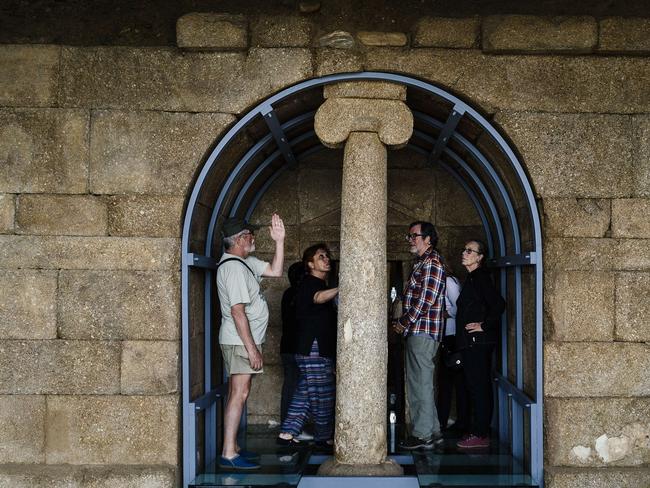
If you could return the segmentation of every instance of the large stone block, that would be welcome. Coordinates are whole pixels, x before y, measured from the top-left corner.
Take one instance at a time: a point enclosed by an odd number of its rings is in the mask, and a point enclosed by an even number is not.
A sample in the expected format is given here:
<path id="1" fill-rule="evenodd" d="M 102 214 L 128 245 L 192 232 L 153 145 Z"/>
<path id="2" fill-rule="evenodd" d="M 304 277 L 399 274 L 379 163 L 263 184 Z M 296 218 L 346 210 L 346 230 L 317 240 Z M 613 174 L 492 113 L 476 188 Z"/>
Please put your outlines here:
<path id="1" fill-rule="evenodd" d="M 570 52 L 581 53 L 593 51 L 598 41 L 598 28 L 595 18 L 586 16 L 576 17 L 565 16 L 557 17 L 546 17 L 522 15 L 497 15 L 485 17 L 482 23 L 482 47 L 485 52 Z"/>
<path id="2" fill-rule="evenodd" d="M 389 225 L 397 225 L 401 224 L 407 226 L 415 220 L 431 221 L 436 193 L 436 178 L 431 170 L 408 170 L 388 170 L 388 205 L 391 211 Z"/>
<path id="3" fill-rule="evenodd" d="M 0 270 L 0 337 L 4 339 L 52 339 L 57 337 L 56 297 L 57 283 L 57 271 L 27 270 Z"/>
<path id="4" fill-rule="evenodd" d="M 430 192 L 435 192 L 434 197 L 434 208 L 431 220 L 435 225 L 440 227 L 459 226 L 472 226 L 481 225 L 480 216 L 470 198 L 466 192 L 456 181 L 450 174 L 445 171 L 439 171 L 435 173 L 435 189 L 431 187 Z M 425 176 L 424 185 L 416 184 L 414 188 L 423 191 L 429 188 L 429 183 Z M 425 170 L 425 172 L 431 174 L 431 170 Z"/>
<path id="5" fill-rule="evenodd" d="M 454 18 L 432 17 L 424 17 L 417 22 L 413 38 L 413 46 L 418 47 L 463 48 L 476 48 L 478 45 L 478 41 L 480 33 L 480 20 L 478 17 L 470 18 Z"/>
<path id="6" fill-rule="evenodd" d="M 220 112 L 239 113 L 261 98 L 312 75 L 311 53 L 306 49 L 252 49 L 247 53 L 182 53 L 176 50 L 164 48 L 156 49 L 149 48 L 109 47 L 79 48 L 65 47 L 62 53 L 62 84 L 60 103 L 64 106 L 76 106 L 96 108 L 123 108 L 131 110 L 143 109 L 200 112 Z"/>
<path id="7" fill-rule="evenodd" d="M 636 168 L 634 196 L 650 197 L 650 116 L 646 115 L 633 116 L 633 138 L 636 160 Z"/>
<path id="8" fill-rule="evenodd" d="M 57 396 L 48 398 L 46 432 L 46 463 L 51 464 L 63 463 L 77 465 L 89 464 L 162 465 L 178 465 L 178 437 L 179 413 L 178 396 L 167 396 Z"/>
<path id="9" fill-rule="evenodd" d="M 13 233 L 14 229 L 15 211 L 15 195 L 9 194 L 0 194 L 0 234 L 9 233 Z"/>
<path id="10" fill-rule="evenodd" d="M 178 19 L 176 26 L 177 44 L 179 48 L 198 50 L 223 50 L 244 49 L 248 48 L 248 24 L 244 15 L 233 15 L 207 12 L 203 13 L 193 12 L 184 15 Z"/>
<path id="11" fill-rule="evenodd" d="M 650 376 L 646 372 L 650 366 L 650 345 L 646 344 L 612 342 L 608 343 L 564 343 L 546 342 L 545 347 L 545 396 L 551 397 L 646 396 L 650 395 Z"/>
<path id="12" fill-rule="evenodd" d="M 175 468 L 160 466 L 90 466 L 17 464 L 5 464 L 0 467 L 0 488 L 7 488 L 143 488 L 174 488 L 176 484 Z"/>
<path id="13" fill-rule="evenodd" d="M 59 333 L 61 337 L 69 339 L 118 340 L 122 339 L 173 340 L 178 337 L 179 321 L 179 290 L 178 277 L 174 274 L 154 272 L 122 271 L 89 271 L 61 271 L 59 286 Z"/>
<path id="14" fill-rule="evenodd" d="M 234 120 L 233 116 L 222 114 L 203 114 L 140 112 L 97 111 L 93 113 L 91 128 L 90 185 L 92 193 L 144 193 L 184 195 L 192 181 L 195 173 L 209 147 Z"/>
<path id="15" fill-rule="evenodd" d="M 120 344 L 113 342 L 98 342 L 51 340 L 21 341 L 11 340 L 0 342 L 0 394 L 113 394 L 119 392 Z"/>
<path id="16" fill-rule="evenodd" d="M 107 235 L 107 211 L 106 204 L 97 197 L 89 195 L 18 195 L 16 209 L 16 233 L 20 234 L 43 235 Z"/>
<path id="17" fill-rule="evenodd" d="M 611 207 L 610 200 L 605 199 L 563 198 L 545 198 L 543 202 L 544 222 L 544 231 L 546 236 L 553 237 L 605 237 L 610 227 Z"/>
<path id="18" fill-rule="evenodd" d="M 510 113 L 499 113 L 496 120 L 512 140 L 523 157 L 537 194 L 543 197 L 578 197 L 591 198 L 628 196 L 633 188 L 636 171 L 633 154 L 630 117 L 615 115 L 538 114 Z"/>
<path id="19" fill-rule="evenodd" d="M 14 106 L 47 107 L 55 104 L 58 85 L 59 65 L 61 47 L 57 46 L 17 45 L 2 45 L 0 49 L 0 66 L 4 66 L 0 73 L 0 106 Z"/>
<path id="20" fill-rule="evenodd" d="M 546 269 L 575 270 L 617 270 L 632 271 L 636 270 L 643 271 L 650 270 L 650 256 L 647 251 L 650 245 L 650 240 L 644 239 L 623 239 L 563 238 L 551 238 L 546 241 L 544 256 Z"/>
<path id="21" fill-rule="evenodd" d="M 609 488 L 640 487 L 647 488 L 647 482 L 650 478 L 650 469 L 646 468 L 621 468 L 617 469 L 609 468 L 605 470 L 603 469 L 568 468 L 551 468 L 546 470 L 545 477 L 545 486 L 548 488 Z"/>
<path id="22" fill-rule="evenodd" d="M 88 149 L 87 145 L 88 113 L 80 110 L 41 109 L 18 109 L 14 110 L 0 109 L 0 192 L 25 192 L 84 193 L 87 188 L 87 165 Z"/>
<path id="23" fill-rule="evenodd" d="M 340 225 L 341 191 L 342 174 L 340 170 L 304 169 L 300 171 L 298 196 L 299 200 L 299 217 L 302 224 L 309 223 L 319 225 Z"/>
<path id="24" fill-rule="evenodd" d="M 635 57 L 555 56 L 495 55 L 483 54 L 477 50 L 416 49 L 404 52 L 386 48 L 377 48 L 367 53 L 365 62 L 359 61 L 366 70 L 383 70 L 406 73 L 424 78 L 461 93 L 476 106 L 489 113 L 499 110 L 563 112 L 644 113 L 650 111 L 650 97 L 645 96 L 646 87 L 643 80 L 650 77 L 650 64 L 646 59 Z"/>
<path id="25" fill-rule="evenodd" d="M 0 236 L 0 268 L 84 269 L 113 269 L 150 270 L 179 269 L 179 239 L 148 238 L 97 237 L 37 236 Z"/>
<path id="26" fill-rule="evenodd" d="M 650 238 L 650 199 L 617 199 L 612 201 L 612 237 L 641 238 Z"/>
<path id="27" fill-rule="evenodd" d="M 406 46 L 408 42 L 408 38 L 406 34 L 401 32 L 390 32 L 368 31 L 360 31 L 356 34 L 359 40 L 364 46 L 379 47 L 387 46 L 398 47 Z"/>
<path id="28" fill-rule="evenodd" d="M 255 47 L 305 47 L 310 46 L 313 28 L 312 22 L 303 17 L 293 16 L 260 16 L 257 21 L 253 24 L 252 31 L 252 45 Z"/>
<path id="29" fill-rule="evenodd" d="M 10 395 L 8 396 L 0 396 L 0 464 L 11 463 L 40 463 L 44 462 L 45 422 L 45 397 L 30 395 Z"/>
<path id="30" fill-rule="evenodd" d="M 602 52 L 619 53 L 642 54 L 650 53 L 650 19 L 644 18 L 633 18 L 612 17 L 599 20 L 599 43 L 598 50 Z"/>
<path id="31" fill-rule="evenodd" d="M 340 73 L 361 71 L 363 69 L 364 59 L 362 55 L 355 51 L 351 51 L 332 48 L 324 48 L 316 50 L 315 73 L 318 76 L 323 76 L 331 74 Z"/>
<path id="32" fill-rule="evenodd" d="M 406 100 L 406 87 L 393 83 L 373 81 L 351 81 L 332 84 L 324 86 L 323 91 L 324 98 L 352 98 L 371 99 Z"/>
<path id="33" fill-rule="evenodd" d="M 183 212 L 184 198 L 179 196 L 133 195 L 116 195 L 108 197 L 108 233 L 112 236 L 175 237 L 180 237 L 183 218 Z"/>
<path id="34" fill-rule="evenodd" d="M 550 336 L 553 340 L 564 341 L 612 341 L 615 321 L 615 286 L 616 278 L 614 273 L 587 271 L 574 271 L 570 272 L 548 272 L 546 278 L 545 303 L 546 301 L 547 325 L 551 330 Z"/>
<path id="35" fill-rule="evenodd" d="M 179 376 L 179 356 L 178 352 L 179 346 L 177 342 L 148 341 L 123 341 L 121 368 L 121 390 L 122 394 L 136 395 L 141 394 L 148 395 L 169 394 L 178 392 Z"/>
<path id="36" fill-rule="evenodd" d="M 550 398 L 545 401 L 545 411 L 546 441 L 545 452 L 548 464 L 552 466 L 633 466 L 646 465 L 650 459 L 650 447 L 646 439 L 650 432 L 650 398 L 610 398 L 560 399 Z"/>
<path id="37" fill-rule="evenodd" d="M 298 194 L 298 171 L 288 170 L 283 173 L 269 188 L 260 201 L 251 216 L 250 222 L 260 225 L 268 226 L 270 221 L 270 217 L 274 212 L 279 214 L 286 225 L 294 225 L 299 223 L 300 216 Z"/>
<path id="38" fill-rule="evenodd" d="M 616 323 L 615 336 L 616 340 L 629 341 L 650 342 L 650 299 L 650 273 L 620 273 L 617 278 L 616 285 Z"/>

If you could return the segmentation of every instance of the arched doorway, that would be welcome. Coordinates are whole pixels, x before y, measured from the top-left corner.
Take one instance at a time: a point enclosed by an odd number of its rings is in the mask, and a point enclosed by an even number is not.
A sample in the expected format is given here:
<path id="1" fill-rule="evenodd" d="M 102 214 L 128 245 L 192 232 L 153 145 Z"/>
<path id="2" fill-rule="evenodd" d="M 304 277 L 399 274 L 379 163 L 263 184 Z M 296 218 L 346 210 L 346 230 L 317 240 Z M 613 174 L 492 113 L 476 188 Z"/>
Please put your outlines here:
<path id="1" fill-rule="evenodd" d="M 407 87 L 407 103 L 416 121 L 408 149 L 425 157 L 430 168 L 443 168 L 466 193 L 478 214 L 489 251 L 490 266 L 494 268 L 508 308 L 503 317 L 500 350 L 495 378 L 497 395 L 499 439 L 510 447 L 512 458 L 523 465 L 535 484 L 543 484 L 542 407 L 542 248 L 540 220 L 530 182 L 515 153 L 497 129 L 484 117 L 462 100 L 432 84 L 398 74 L 366 72 L 334 75 L 306 81 L 286 89 L 259 104 L 234 125 L 213 149 L 198 177 L 188 202 L 182 236 L 182 354 L 183 412 L 183 473 L 185 487 L 193 480 L 198 466 L 215 457 L 218 425 L 217 407 L 223 389 L 220 370 L 214 359 L 215 292 L 213 275 L 220 252 L 219 226 L 225 217 L 234 215 L 250 217 L 268 189 L 285 170 L 301 163 L 323 148 L 313 130 L 314 113 L 323 101 L 322 86 L 331 83 L 360 80 L 380 80 L 401 84 Z"/>

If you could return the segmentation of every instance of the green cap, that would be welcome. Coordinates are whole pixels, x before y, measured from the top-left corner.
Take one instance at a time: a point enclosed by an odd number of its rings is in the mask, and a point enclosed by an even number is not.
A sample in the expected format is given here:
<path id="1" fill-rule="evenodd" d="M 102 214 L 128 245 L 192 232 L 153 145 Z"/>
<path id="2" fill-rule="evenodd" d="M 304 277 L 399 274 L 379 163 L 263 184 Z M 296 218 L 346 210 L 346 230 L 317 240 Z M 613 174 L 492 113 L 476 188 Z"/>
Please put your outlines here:
<path id="1" fill-rule="evenodd" d="M 226 219 L 222 226 L 222 233 L 224 237 L 229 237 L 239 233 L 244 230 L 249 230 L 253 232 L 261 227 L 260 226 L 248 223 L 247 221 L 241 218 L 234 217 Z"/>

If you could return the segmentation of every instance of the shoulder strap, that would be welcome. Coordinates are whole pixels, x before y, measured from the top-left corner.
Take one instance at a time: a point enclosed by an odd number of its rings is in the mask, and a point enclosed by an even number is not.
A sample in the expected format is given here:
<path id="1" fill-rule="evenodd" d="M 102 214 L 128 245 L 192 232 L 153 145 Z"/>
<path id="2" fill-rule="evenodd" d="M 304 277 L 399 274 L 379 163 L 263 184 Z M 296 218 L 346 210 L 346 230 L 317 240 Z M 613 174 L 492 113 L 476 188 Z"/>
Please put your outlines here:
<path id="1" fill-rule="evenodd" d="M 253 275 L 255 278 L 255 275 L 251 268 L 242 260 L 238 258 L 229 258 L 225 260 L 219 263 L 218 262 L 218 267 L 225 263 L 226 263 L 230 261 L 235 261 L 239 262 L 245 266 Z"/>

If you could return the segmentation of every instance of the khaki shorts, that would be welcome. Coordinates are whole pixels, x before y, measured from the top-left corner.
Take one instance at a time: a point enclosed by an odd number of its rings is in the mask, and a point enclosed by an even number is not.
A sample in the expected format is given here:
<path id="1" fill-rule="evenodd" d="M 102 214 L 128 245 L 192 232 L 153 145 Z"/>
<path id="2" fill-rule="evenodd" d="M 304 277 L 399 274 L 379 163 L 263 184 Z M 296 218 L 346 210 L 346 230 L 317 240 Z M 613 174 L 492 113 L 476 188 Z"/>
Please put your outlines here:
<path id="1" fill-rule="evenodd" d="M 263 372 L 263 368 L 257 371 L 252 369 L 249 360 L 245 346 L 241 345 L 220 344 L 226 372 L 230 375 L 235 374 L 258 374 Z M 262 344 L 257 345 L 258 350 L 262 353 Z"/>

